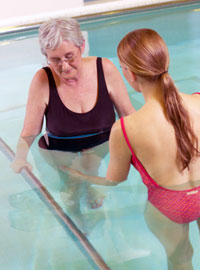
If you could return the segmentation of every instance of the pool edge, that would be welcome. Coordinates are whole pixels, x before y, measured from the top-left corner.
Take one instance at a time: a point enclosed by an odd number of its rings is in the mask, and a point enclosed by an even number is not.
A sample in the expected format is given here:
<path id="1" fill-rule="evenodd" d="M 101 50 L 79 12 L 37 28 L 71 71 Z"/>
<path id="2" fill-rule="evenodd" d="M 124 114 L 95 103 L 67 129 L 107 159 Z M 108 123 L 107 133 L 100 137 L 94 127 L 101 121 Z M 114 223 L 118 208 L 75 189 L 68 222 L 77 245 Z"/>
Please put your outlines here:
<path id="1" fill-rule="evenodd" d="M 113 7 L 113 9 L 104 6 L 104 10 L 100 9 L 99 10 L 95 9 L 86 10 L 82 13 L 80 9 L 79 11 L 79 15 L 75 13 L 69 14 L 61 14 L 55 13 L 54 15 L 50 14 L 42 17 L 42 15 L 39 21 L 38 19 L 36 22 L 24 22 L 11 26 L 6 26 L 0 27 L 0 36 L 26 31 L 35 30 L 38 28 L 41 23 L 51 18 L 64 17 L 73 17 L 80 21 L 84 20 L 88 20 L 93 18 L 97 18 L 105 16 L 111 16 L 119 14 L 123 12 L 123 13 L 134 12 L 139 12 L 145 10 L 151 10 L 156 9 L 162 7 L 170 7 L 184 5 L 188 5 L 200 3 L 200 1 L 192 0 L 177 0 L 173 1 L 169 0 L 170 1 L 166 1 L 154 3 L 149 2 L 149 4 L 138 6 L 140 5 L 134 5 L 130 7 L 125 7 L 123 8 L 121 4 L 117 7 Z M 90 7 L 92 7 L 92 4 L 90 4 Z M 31 19 L 28 20 L 31 21 Z M 100 5 L 102 4 L 97 4 Z"/>

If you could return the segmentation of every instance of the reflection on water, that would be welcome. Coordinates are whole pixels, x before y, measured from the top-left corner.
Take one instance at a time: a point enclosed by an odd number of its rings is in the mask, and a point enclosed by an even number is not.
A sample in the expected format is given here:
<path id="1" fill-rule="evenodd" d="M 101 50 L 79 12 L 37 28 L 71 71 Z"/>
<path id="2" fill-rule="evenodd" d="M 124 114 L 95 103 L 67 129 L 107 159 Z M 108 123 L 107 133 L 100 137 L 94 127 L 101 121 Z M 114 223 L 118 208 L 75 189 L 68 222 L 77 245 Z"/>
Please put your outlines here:
<path id="1" fill-rule="evenodd" d="M 38 198 L 36 190 L 32 189 L 33 190 L 29 190 L 19 193 L 10 195 L 9 198 L 9 202 L 12 207 L 12 210 L 10 210 L 8 215 L 10 222 L 11 226 L 16 229 L 26 231 L 34 231 L 41 230 L 58 226 L 57 220 L 55 218 L 52 214 L 52 213 L 40 199 Z"/>

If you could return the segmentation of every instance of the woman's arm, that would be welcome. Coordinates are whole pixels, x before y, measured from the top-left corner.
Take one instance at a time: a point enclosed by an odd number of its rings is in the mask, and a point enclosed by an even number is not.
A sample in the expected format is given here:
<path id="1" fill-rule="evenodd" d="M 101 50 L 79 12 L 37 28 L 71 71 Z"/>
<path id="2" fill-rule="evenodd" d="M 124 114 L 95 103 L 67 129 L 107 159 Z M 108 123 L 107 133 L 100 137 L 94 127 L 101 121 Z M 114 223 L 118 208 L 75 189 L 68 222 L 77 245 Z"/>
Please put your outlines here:
<path id="1" fill-rule="evenodd" d="M 116 185 L 126 180 L 128 176 L 129 171 L 131 162 L 131 153 L 127 145 L 122 132 L 121 127 L 120 121 L 117 121 L 113 126 L 111 132 L 109 143 L 110 159 L 106 176 L 105 177 L 93 176 L 84 174 L 81 172 L 77 170 L 63 166 L 60 169 L 65 172 L 68 172 L 79 180 L 86 181 L 97 185 L 112 186 Z"/>
<path id="2" fill-rule="evenodd" d="M 107 177 L 93 176 L 89 175 L 82 173 L 82 172 L 75 169 L 70 168 L 65 166 L 61 166 L 60 168 L 62 171 L 67 173 L 77 178 L 77 180 L 81 181 L 85 181 L 93 184 L 105 186 L 114 186 L 118 184 L 120 182 L 112 181 L 105 178 Z"/>
<path id="3" fill-rule="evenodd" d="M 20 172 L 23 167 L 27 167 L 30 169 L 32 169 L 31 165 L 27 161 L 27 156 L 30 148 L 35 139 L 42 129 L 44 113 L 48 102 L 49 94 L 48 86 L 48 82 L 46 74 L 44 70 L 39 70 L 34 76 L 30 86 L 27 104 L 26 107 L 26 113 L 23 127 L 17 146 L 15 159 L 11 165 L 12 169 L 16 172 Z"/>
<path id="4" fill-rule="evenodd" d="M 132 105 L 125 85 L 121 75 L 119 71 L 116 67 L 110 60 L 106 58 L 102 58 L 103 69 L 107 87 L 108 91 L 118 113 L 119 117 L 122 117 L 133 113 L 136 111 L 134 107 Z"/>

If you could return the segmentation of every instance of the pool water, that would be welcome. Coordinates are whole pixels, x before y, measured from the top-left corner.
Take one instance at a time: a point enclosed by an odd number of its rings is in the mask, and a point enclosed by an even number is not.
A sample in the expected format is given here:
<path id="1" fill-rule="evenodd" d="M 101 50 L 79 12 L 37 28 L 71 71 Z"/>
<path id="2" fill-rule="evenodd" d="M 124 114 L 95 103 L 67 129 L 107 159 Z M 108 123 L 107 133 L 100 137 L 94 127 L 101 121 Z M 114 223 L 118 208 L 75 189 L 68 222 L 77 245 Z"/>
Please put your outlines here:
<path id="1" fill-rule="evenodd" d="M 38 196 L 36 187 L 32 187 L 21 175 L 14 174 L 10 168 L 10 161 L 0 151 L 0 167 L 1 171 L 0 184 L 0 228 L 1 232 L 0 247 L 0 268 L 6 270 L 20 269 L 33 270 L 82 270 L 99 269 L 81 245 L 78 240 L 57 218 L 55 213 L 48 208 L 42 199 Z M 152 234 L 145 223 L 143 215 L 147 194 L 138 172 L 131 168 L 128 180 L 117 187 L 95 187 L 106 194 L 103 206 L 97 209 L 88 209 L 84 199 L 81 199 L 81 218 L 86 224 L 86 236 L 93 247 L 101 256 L 110 269 L 117 270 L 145 269 L 150 270 L 167 270 L 167 263 L 165 251 L 158 239 Z M 114 16 L 101 17 L 85 20 L 81 19 L 80 23 L 86 39 L 86 48 L 85 55 L 93 55 L 110 58 L 120 70 L 116 52 L 117 44 L 126 33 L 137 28 L 152 28 L 159 32 L 166 42 L 170 53 L 170 73 L 179 89 L 184 92 L 189 93 L 200 91 L 200 27 L 200 4 L 198 0 L 196 4 L 169 7 L 118 14 Z M 24 32 L 0 37 L 0 83 L 1 87 L 0 98 L 0 137 L 15 151 L 18 138 L 22 128 L 29 85 L 34 73 L 45 64 L 45 60 L 40 53 L 37 37 L 37 30 L 29 32 Z M 46 163 L 39 153 L 36 140 L 29 155 L 29 160 L 33 166 L 33 173 L 48 190 L 54 199 L 72 220 L 76 220 L 76 216 L 67 212 L 66 205 L 70 203 L 64 182 L 60 180 L 58 173 Z M 194 221 L 190 226 L 190 238 L 194 249 L 193 264 L 194 270 L 200 270 L 200 245 L 198 229 Z M 131 101 L 136 109 L 140 108 L 144 102 L 142 96 L 132 90 L 126 82 Z M 102 161 L 98 174 L 104 176 L 108 162 L 109 154 Z"/>

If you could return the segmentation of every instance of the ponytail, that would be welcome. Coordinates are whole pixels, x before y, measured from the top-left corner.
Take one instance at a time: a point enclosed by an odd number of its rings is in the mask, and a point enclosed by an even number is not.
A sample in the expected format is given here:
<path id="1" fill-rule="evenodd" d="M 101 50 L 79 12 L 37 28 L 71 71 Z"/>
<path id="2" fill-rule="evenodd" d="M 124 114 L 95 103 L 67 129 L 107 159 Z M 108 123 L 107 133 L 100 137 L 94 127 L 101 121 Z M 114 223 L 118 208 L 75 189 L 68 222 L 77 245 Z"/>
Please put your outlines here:
<path id="1" fill-rule="evenodd" d="M 163 90 L 163 94 L 164 104 L 166 112 L 166 116 L 167 118 L 174 128 L 177 146 L 177 154 L 182 166 L 182 170 L 189 168 L 189 164 L 192 158 L 199 154 L 198 147 L 198 140 L 192 128 L 188 112 L 187 111 L 182 104 L 182 100 L 175 86 L 173 81 L 168 73 L 165 72 L 161 74 L 161 85 Z"/>
<path id="2" fill-rule="evenodd" d="M 161 90 L 163 94 L 163 99 L 165 111 L 167 119 L 172 125 L 174 129 L 177 146 L 177 156 L 181 166 L 181 170 L 188 168 L 189 170 L 189 164 L 193 157 L 198 156 L 200 153 L 198 150 L 198 140 L 193 130 L 188 112 L 183 106 L 181 97 L 178 92 L 171 77 L 168 73 L 169 57 L 168 49 L 164 41 L 157 32 L 151 29 L 137 29 L 127 34 L 120 42 L 117 50 L 120 61 L 125 64 L 130 71 L 150 81 L 154 81 L 158 80 L 161 86 Z"/>

